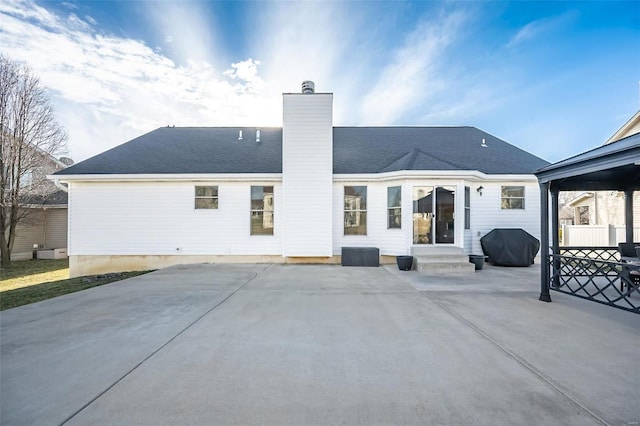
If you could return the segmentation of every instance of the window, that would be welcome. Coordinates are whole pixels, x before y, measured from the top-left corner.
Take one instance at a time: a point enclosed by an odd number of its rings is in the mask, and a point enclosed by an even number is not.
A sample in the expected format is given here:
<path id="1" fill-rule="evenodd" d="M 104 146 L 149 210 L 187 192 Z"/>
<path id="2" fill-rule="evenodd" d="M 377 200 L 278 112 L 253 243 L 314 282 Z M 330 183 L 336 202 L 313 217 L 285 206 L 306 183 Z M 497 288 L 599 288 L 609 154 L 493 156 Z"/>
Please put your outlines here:
<path id="1" fill-rule="evenodd" d="M 502 186 L 501 191 L 501 209 L 525 209 L 524 200 L 524 186 Z"/>
<path id="2" fill-rule="evenodd" d="M 26 188 L 32 185 L 33 183 L 33 175 L 32 171 L 25 171 L 19 180 L 21 189 L 22 188 Z"/>
<path id="3" fill-rule="evenodd" d="M 470 187 L 465 186 L 464 191 L 465 195 L 464 202 L 464 214 L 465 212 L 464 220 L 465 228 L 463 229 L 470 229 Z"/>
<path id="4" fill-rule="evenodd" d="M 218 186 L 195 186 L 195 209 L 218 209 Z"/>
<path id="5" fill-rule="evenodd" d="M 344 235 L 366 235 L 366 219 L 367 217 L 366 206 L 367 186 L 344 186 Z"/>
<path id="6" fill-rule="evenodd" d="M 273 235 L 274 225 L 274 201 L 273 186 L 251 186 L 251 222 L 250 235 Z"/>
<path id="7" fill-rule="evenodd" d="M 577 224 L 581 225 L 589 225 L 590 221 L 589 206 L 578 206 L 580 207 L 576 207 Z"/>
<path id="8" fill-rule="evenodd" d="M 401 186 L 395 187 L 388 187 L 388 229 L 401 228 Z"/>

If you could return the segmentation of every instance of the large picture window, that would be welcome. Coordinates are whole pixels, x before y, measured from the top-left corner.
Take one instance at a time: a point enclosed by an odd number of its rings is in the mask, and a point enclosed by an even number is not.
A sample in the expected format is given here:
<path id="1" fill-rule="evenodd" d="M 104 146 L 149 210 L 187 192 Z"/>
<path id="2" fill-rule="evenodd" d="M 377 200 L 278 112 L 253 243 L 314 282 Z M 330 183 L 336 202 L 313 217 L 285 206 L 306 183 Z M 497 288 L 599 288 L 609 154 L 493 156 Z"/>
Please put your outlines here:
<path id="1" fill-rule="evenodd" d="M 388 213 L 388 228 L 391 229 L 397 228 L 401 228 L 401 186 L 395 187 L 388 187 L 388 201 L 387 205 Z"/>
<path id="2" fill-rule="evenodd" d="M 366 235 L 366 225 L 367 213 L 366 209 L 367 187 L 365 186 L 344 186 L 344 235 Z"/>
<path id="3" fill-rule="evenodd" d="M 274 225 L 274 201 L 273 186 L 251 186 L 251 224 L 250 235 L 273 235 Z"/>
<path id="4" fill-rule="evenodd" d="M 501 209 L 525 209 L 524 192 L 525 194 L 524 186 L 502 186 L 501 191 Z"/>
<path id="5" fill-rule="evenodd" d="M 195 186 L 195 209 L 218 209 L 218 186 Z"/>

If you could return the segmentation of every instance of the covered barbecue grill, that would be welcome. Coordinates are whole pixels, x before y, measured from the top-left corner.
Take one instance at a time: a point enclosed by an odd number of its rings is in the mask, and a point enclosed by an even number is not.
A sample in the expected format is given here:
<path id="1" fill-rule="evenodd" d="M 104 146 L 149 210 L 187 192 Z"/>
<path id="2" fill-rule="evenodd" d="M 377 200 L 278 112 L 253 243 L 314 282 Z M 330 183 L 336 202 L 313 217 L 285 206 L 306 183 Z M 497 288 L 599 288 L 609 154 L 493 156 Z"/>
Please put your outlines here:
<path id="1" fill-rule="evenodd" d="M 494 229 L 480 239 L 482 249 L 485 255 L 489 257 L 489 262 L 498 266 L 529 266 L 534 264 L 534 259 L 540 247 L 540 241 L 522 229 L 517 228 L 515 229 Z"/>

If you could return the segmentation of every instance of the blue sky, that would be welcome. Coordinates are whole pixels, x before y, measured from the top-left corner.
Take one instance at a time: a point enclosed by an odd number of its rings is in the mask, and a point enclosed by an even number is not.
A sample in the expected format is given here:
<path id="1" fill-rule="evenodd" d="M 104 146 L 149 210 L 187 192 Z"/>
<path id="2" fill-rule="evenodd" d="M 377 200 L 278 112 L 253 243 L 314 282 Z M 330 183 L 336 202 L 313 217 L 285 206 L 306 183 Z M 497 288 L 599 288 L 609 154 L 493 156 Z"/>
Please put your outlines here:
<path id="1" fill-rule="evenodd" d="M 77 162 L 161 126 L 281 126 L 281 93 L 299 91 L 302 80 L 314 80 L 318 92 L 334 92 L 334 124 L 347 126 L 368 125 L 473 125 L 553 163 L 601 144 L 640 109 L 640 2 L 491 1 L 439 2 L 364 1 L 270 2 L 117 1 L 63 2 L 4 1 L 0 3 L 0 51 L 15 60 L 28 62 L 49 89 L 57 116 L 69 132 L 70 154 Z"/>

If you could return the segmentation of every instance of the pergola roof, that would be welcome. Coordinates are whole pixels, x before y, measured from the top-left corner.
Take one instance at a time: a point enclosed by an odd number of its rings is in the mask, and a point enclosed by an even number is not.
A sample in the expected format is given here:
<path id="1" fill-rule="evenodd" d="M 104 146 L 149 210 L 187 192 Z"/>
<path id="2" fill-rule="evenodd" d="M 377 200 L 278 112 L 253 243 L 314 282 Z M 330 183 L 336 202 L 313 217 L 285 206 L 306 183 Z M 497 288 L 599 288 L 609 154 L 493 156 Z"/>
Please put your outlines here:
<path id="1" fill-rule="evenodd" d="M 620 140 L 597 148 L 539 169 L 535 174 L 540 183 L 550 183 L 551 189 L 560 190 L 640 190 L 640 133 Z"/>

